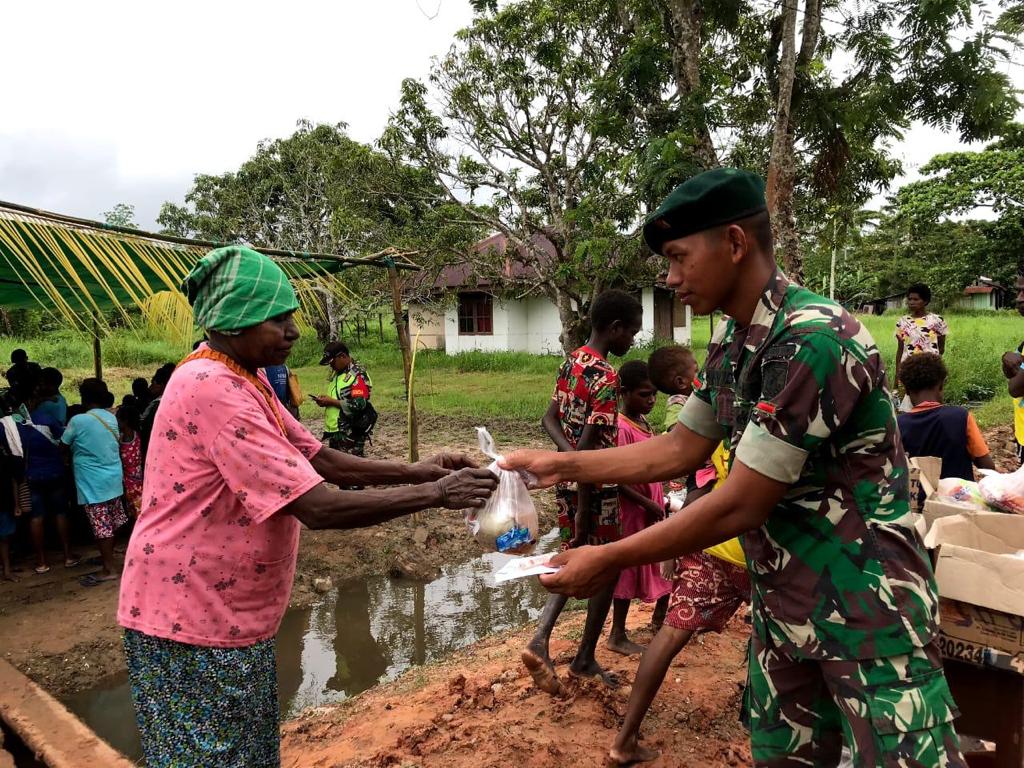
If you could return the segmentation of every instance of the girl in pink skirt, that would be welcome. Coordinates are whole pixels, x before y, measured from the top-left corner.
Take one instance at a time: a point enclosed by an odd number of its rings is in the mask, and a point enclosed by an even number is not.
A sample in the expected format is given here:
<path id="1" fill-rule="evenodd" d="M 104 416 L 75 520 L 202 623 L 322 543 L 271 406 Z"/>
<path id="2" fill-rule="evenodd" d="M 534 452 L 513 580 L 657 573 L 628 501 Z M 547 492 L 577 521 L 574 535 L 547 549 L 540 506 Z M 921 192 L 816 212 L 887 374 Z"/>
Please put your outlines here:
<path id="1" fill-rule="evenodd" d="M 614 594 L 612 627 L 607 643 L 609 650 L 626 655 L 640 654 L 644 648 L 628 639 L 625 626 L 630 601 L 634 599 L 657 603 L 656 616 L 664 616 L 672 583 L 662 578 L 658 563 L 625 569 L 621 573 Z M 645 417 L 652 411 L 656 400 L 657 390 L 650 380 L 647 364 L 640 361 L 629 361 L 619 370 L 621 410 L 618 421 L 618 445 L 623 446 L 650 439 L 654 433 Z M 636 533 L 664 518 L 664 491 L 661 482 L 634 486 L 619 486 L 620 518 L 623 537 Z"/>

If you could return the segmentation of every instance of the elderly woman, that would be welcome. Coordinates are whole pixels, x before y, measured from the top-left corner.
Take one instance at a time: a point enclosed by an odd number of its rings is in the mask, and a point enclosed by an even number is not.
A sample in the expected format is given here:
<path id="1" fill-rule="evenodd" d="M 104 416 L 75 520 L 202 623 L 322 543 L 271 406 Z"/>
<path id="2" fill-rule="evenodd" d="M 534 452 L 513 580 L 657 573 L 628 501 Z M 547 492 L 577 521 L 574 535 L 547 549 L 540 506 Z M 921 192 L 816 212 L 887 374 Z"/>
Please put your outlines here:
<path id="1" fill-rule="evenodd" d="M 284 363 L 299 334 L 292 315 L 299 304 L 284 272 L 268 258 L 248 248 L 230 247 L 211 251 L 188 276 L 184 285 L 198 323 L 210 338 L 180 364 L 167 385 L 156 418 L 146 464 L 142 510 L 127 551 L 117 619 L 124 629 L 127 664 L 147 767 L 168 766 L 277 766 L 280 761 L 274 639 L 289 599 L 295 569 L 301 523 L 311 528 L 348 528 L 368 526 L 430 507 L 462 508 L 482 505 L 497 485 L 494 476 L 462 456 L 447 454 L 413 465 L 357 458 L 325 447 L 279 404 L 260 368 Z M 325 484 L 399 486 L 361 491 L 339 491 Z"/>

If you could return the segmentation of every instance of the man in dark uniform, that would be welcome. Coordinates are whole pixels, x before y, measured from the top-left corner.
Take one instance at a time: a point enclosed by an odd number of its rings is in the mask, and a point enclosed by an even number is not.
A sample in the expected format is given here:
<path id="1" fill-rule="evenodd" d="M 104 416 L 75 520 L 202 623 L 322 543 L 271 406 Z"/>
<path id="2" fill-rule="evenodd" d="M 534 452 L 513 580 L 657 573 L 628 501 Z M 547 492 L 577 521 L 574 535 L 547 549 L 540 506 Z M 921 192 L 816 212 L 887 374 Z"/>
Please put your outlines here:
<path id="1" fill-rule="evenodd" d="M 669 260 L 668 285 L 699 315 L 721 309 L 727 316 L 714 332 L 705 365 L 673 431 L 635 446 L 571 454 L 523 451 L 510 455 L 503 466 L 531 471 L 544 485 L 564 480 L 629 484 L 674 478 L 700 468 L 723 438 L 730 445 L 731 472 L 724 485 L 668 520 L 610 545 L 580 548 L 555 557 L 561 571 L 540 579 L 550 591 L 589 595 L 625 568 L 696 551 L 740 534 L 752 583 L 753 624 L 746 698 L 754 760 L 758 766 L 835 766 L 845 742 L 856 766 L 966 766 L 952 722 L 958 714 L 946 683 L 936 642 L 938 601 L 932 571 L 909 512 L 908 471 L 881 357 L 869 333 L 839 305 L 790 282 L 777 268 L 761 179 L 738 169 L 718 169 L 697 175 L 675 189 L 645 225 L 644 236 L 651 249 Z"/>

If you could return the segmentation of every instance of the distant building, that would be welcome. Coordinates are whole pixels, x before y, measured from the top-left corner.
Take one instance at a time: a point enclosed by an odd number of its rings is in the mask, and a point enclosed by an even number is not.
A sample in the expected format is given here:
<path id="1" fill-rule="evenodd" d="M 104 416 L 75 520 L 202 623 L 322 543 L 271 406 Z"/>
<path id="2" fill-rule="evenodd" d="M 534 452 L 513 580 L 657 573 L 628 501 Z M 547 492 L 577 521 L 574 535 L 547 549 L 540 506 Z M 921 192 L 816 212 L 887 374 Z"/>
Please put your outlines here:
<path id="1" fill-rule="evenodd" d="M 904 307 L 905 299 L 905 292 L 894 294 L 865 301 L 860 307 L 859 311 L 866 314 L 881 315 L 890 310 L 898 310 Z"/>
<path id="2" fill-rule="evenodd" d="M 538 354 L 562 354 L 561 323 L 556 304 L 539 289 L 530 285 L 531 272 L 518 261 L 507 259 L 505 265 L 505 280 L 495 283 L 475 278 L 470 261 L 445 268 L 430 290 L 436 299 L 445 299 L 455 295 L 455 301 L 438 301 L 444 308 L 439 310 L 435 304 L 409 301 L 410 336 L 414 339 L 419 335 L 419 346 L 431 349 L 442 349 L 451 355 L 473 350 L 488 351 L 520 351 Z M 691 309 L 680 304 L 673 293 L 662 285 L 636 291 L 643 306 L 643 325 L 636 342 L 642 343 L 658 338 L 689 344 L 691 337 Z M 505 253 L 506 239 L 503 234 L 495 234 L 477 243 L 473 249 L 479 253 L 492 250 Z M 537 234 L 535 243 L 548 253 L 554 249 L 546 238 Z"/>
<path id="3" fill-rule="evenodd" d="M 963 294 L 957 301 L 957 308 L 968 310 L 996 310 L 1012 305 L 1012 292 L 1005 287 L 986 279 L 980 279 L 965 288 Z"/>

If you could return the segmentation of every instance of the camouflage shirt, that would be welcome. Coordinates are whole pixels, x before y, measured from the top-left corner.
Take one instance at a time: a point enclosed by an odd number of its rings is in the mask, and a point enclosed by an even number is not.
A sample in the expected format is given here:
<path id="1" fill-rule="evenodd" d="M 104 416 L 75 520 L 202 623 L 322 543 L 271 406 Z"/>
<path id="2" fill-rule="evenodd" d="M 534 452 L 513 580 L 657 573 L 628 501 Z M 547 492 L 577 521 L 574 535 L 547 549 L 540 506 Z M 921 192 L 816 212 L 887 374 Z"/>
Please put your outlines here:
<path id="1" fill-rule="evenodd" d="M 749 326 L 741 328 L 730 318 L 719 324 L 709 346 L 707 361 L 679 418 L 683 425 L 713 440 L 728 439 L 734 459 L 765 476 L 792 486 L 761 527 L 745 534 L 742 540 L 753 584 L 754 630 L 760 639 L 800 657 L 819 660 L 877 658 L 907 653 L 928 643 L 936 633 L 937 597 L 932 571 L 909 511 L 908 471 L 881 357 L 868 331 L 838 305 L 796 285 L 776 271 L 760 299 Z"/>

